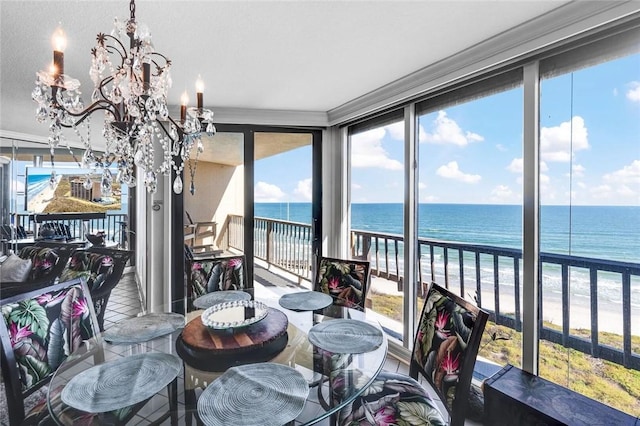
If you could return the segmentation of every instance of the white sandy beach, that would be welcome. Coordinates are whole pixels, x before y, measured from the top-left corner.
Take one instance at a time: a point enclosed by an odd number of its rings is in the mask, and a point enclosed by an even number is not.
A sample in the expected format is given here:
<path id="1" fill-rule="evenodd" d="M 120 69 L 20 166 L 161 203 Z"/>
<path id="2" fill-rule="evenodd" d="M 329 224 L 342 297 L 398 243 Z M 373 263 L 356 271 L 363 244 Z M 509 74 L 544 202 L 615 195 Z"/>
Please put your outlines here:
<path id="1" fill-rule="evenodd" d="M 31 199 L 28 203 L 26 210 L 30 212 L 42 212 L 49 202 L 53 199 L 55 191 L 61 179 L 61 176 L 57 176 L 55 185 L 48 185 L 41 191 Z"/>
<path id="2" fill-rule="evenodd" d="M 623 335 L 622 303 L 598 300 L 598 326 L 600 332 L 609 332 Z M 571 301 L 570 318 L 570 329 L 591 329 L 591 315 L 587 300 L 582 298 L 575 298 Z M 543 294 L 543 320 L 559 326 L 562 326 L 562 302 L 560 293 Z M 398 291 L 395 283 L 372 275 L 371 280 L 371 290 L 378 293 L 402 296 Z M 504 314 L 515 312 L 515 306 L 512 288 L 504 286 L 500 288 L 500 312 Z M 631 306 L 631 335 L 640 335 L 640 307 Z M 482 306 L 490 310 L 494 310 L 495 304 L 493 291 L 483 291 L 481 297 Z"/>

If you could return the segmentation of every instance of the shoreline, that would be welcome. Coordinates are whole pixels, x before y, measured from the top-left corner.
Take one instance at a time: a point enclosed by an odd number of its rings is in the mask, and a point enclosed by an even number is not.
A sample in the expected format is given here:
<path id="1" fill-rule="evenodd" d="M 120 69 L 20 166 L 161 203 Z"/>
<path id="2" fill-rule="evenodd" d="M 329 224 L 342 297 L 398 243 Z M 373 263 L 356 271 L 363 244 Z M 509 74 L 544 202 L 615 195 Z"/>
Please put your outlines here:
<path id="1" fill-rule="evenodd" d="M 56 176 L 56 184 L 52 187 L 51 185 L 47 185 L 38 193 L 27 203 L 26 210 L 30 212 L 42 212 L 46 207 L 54 198 L 55 191 L 61 179 L 61 176 Z"/>
<path id="2" fill-rule="evenodd" d="M 622 303 L 598 300 L 598 331 L 612 333 L 623 336 Z M 570 308 L 570 321 L 569 328 L 591 330 L 591 323 L 590 304 L 584 303 L 586 299 L 573 296 Z M 554 325 L 562 327 L 562 294 L 550 292 L 543 295 L 542 308 L 542 319 Z M 402 293 L 397 291 L 396 283 L 373 275 L 370 282 L 370 292 L 374 291 L 379 294 L 385 294 L 397 296 L 402 296 Z M 510 287 L 500 287 L 499 307 L 502 314 L 515 312 L 514 293 Z M 494 292 L 482 289 L 481 300 L 483 308 L 494 311 L 495 305 Z M 631 306 L 631 318 L 640 318 L 640 307 Z M 640 327 L 633 327 L 633 321 L 630 334 L 640 336 Z M 465 299 L 470 299 L 467 294 Z"/>

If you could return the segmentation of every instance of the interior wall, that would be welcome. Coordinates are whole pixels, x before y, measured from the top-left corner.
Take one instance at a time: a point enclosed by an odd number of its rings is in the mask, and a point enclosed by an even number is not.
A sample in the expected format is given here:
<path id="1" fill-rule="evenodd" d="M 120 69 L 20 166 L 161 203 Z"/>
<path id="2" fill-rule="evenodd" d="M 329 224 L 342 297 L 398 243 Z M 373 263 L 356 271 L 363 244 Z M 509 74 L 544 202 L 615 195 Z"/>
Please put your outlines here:
<path id="1" fill-rule="evenodd" d="M 196 244 L 213 244 L 224 249 L 225 245 L 220 239 L 227 216 L 231 214 L 244 215 L 244 181 L 243 177 L 244 171 L 244 166 L 231 166 L 213 163 L 199 162 L 194 180 L 195 186 L 195 192 L 193 196 L 188 190 L 191 181 L 185 183 L 184 207 L 194 222 L 200 222 L 213 221 L 217 223 L 217 233 L 215 241 L 196 241 Z M 189 222 L 185 214 L 185 223 Z"/>

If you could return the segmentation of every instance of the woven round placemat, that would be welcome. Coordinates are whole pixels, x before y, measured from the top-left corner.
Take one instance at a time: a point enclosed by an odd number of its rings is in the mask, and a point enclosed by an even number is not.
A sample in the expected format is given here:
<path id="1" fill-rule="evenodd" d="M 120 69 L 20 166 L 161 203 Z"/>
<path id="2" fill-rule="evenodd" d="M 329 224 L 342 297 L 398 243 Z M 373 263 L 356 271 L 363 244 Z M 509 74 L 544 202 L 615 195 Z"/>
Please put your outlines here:
<path id="1" fill-rule="evenodd" d="M 251 296 L 248 292 L 236 290 L 229 290 L 227 291 L 217 291 L 205 294 L 199 297 L 192 302 L 195 308 L 202 309 L 206 309 L 216 304 L 233 301 L 246 300 L 250 300 Z"/>
<path id="2" fill-rule="evenodd" d="M 279 300 L 279 305 L 289 310 L 300 311 L 307 311 L 323 309 L 328 306 L 333 302 L 333 298 L 329 295 L 321 292 L 313 291 L 303 291 L 283 295 Z"/>
<path id="3" fill-rule="evenodd" d="M 177 377 L 181 369 L 181 360 L 173 355 L 161 353 L 143 353 L 129 356 L 95 366 L 76 375 L 66 384 L 61 393 L 61 398 L 64 403 L 74 408 L 91 413 L 100 413 L 115 410 L 136 404 L 151 397 L 161 390 Z"/>
<path id="4" fill-rule="evenodd" d="M 317 347 L 333 353 L 349 353 L 353 354 L 373 351 L 381 345 L 383 341 L 383 337 L 382 333 L 379 329 L 372 325 L 362 321 L 351 319 L 336 319 L 325 321 L 314 326 L 309 330 L 308 339 L 313 345 Z"/>
<path id="5" fill-rule="evenodd" d="M 145 342 L 164 335 L 168 334 L 185 327 L 185 318 L 183 315 L 174 313 L 150 313 L 145 315 L 124 320 L 115 324 L 104 332 L 103 336 L 104 340 L 113 343 L 136 343 Z"/>
<path id="6" fill-rule="evenodd" d="M 198 400 L 197 409 L 199 415 L 204 424 L 212 426 L 223 425 L 239 425 L 250 426 L 283 425 L 293 420 L 302 412 L 309 390 L 307 382 L 299 371 L 281 364 L 271 363 L 256 363 L 231 368 L 207 387 L 202 393 Z"/>

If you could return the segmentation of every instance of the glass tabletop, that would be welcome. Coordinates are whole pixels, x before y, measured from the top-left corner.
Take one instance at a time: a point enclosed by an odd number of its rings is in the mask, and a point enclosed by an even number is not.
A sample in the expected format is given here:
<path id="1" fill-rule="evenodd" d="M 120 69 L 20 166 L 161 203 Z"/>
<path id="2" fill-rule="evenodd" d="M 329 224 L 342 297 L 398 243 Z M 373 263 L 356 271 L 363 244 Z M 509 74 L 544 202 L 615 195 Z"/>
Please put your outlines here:
<path id="1" fill-rule="evenodd" d="M 281 307 L 272 301 L 264 300 L 271 310 L 266 318 L 240 331 L 218 334 L 202 328 L 201 317 L 203 310 L 190 311 L 185 317 L 185 328 L 139 343 L 113 343 L 103 340 L 101 336 L 88 342 L 64 361 L 56 371 L 50 383 L 47 401 L 52 418 L 60 425 L 117 423 L 124 424 L 140 424 L 166 421 L 175 424 L 192 424 L 196 419 L 198 400 L 204 389 L 224 374 L 229 368 L 243 364 L 276 363 L 290 367 L 303 376 L 310 389 L 303 409 L 295 419 L 296 424 L 311 425 L 331 416 L 362 393 L 382 369 L 387 351 L 387 340 L 379 324 L 367 320 L 365 314 L 357 310 L 332 306 L 322 311 L 294 312 Z M 78 376 L 101 377 L 101 383 L 95 383 L 96 391 L 89 391 L 88 399 L 108 393 L 102 388 L 127 380 L 121 377 L 110 378 L 110 364 L 120 365 L 125 358 L 154 353 L 169 354 L 179 359 L 180 369 L 176 378 L 167 385 L 163 382 L 151 391 L 151 397 L 132 406 L 116 408 L 111 401 L 98 401 L 91 406 L 108 406 L 114 410 L 103 413 L 90 413 L 66 404 L 61 396 L 66 385 Z M 383 333 L 382 343 L 377 347 L 362 353 L 350 353 L 347 344 L 344 353 L 330 352 L 311 343 L 308 336 L 311 328 L 337 318 L 359 320 Z M 274 327 L 284 319 L 285 331 L 276 338 L 267 337 L 264 344 L 260 339 L 264 329 Z M 206 347 L 199 348 L 201 357 L 196 356 L 189 350 L 192 340 L 186 335 L 195 331 L 198 339 L 206 340 Z M 239 423 L 251 424 L 251 419 L 242 418 Z M 184 394 L 184 404 L 178 402 L 178 395 Z M 246 345 L 254 349 L 247 352 Z M 118 371 L 122 377 L 127 372 Z M 338 384 L 334 377 L 341 377 Z M 257 328 L 253 334 L 251 327 Z M 225 352 L 230 347 L 231 353 Z"/>

